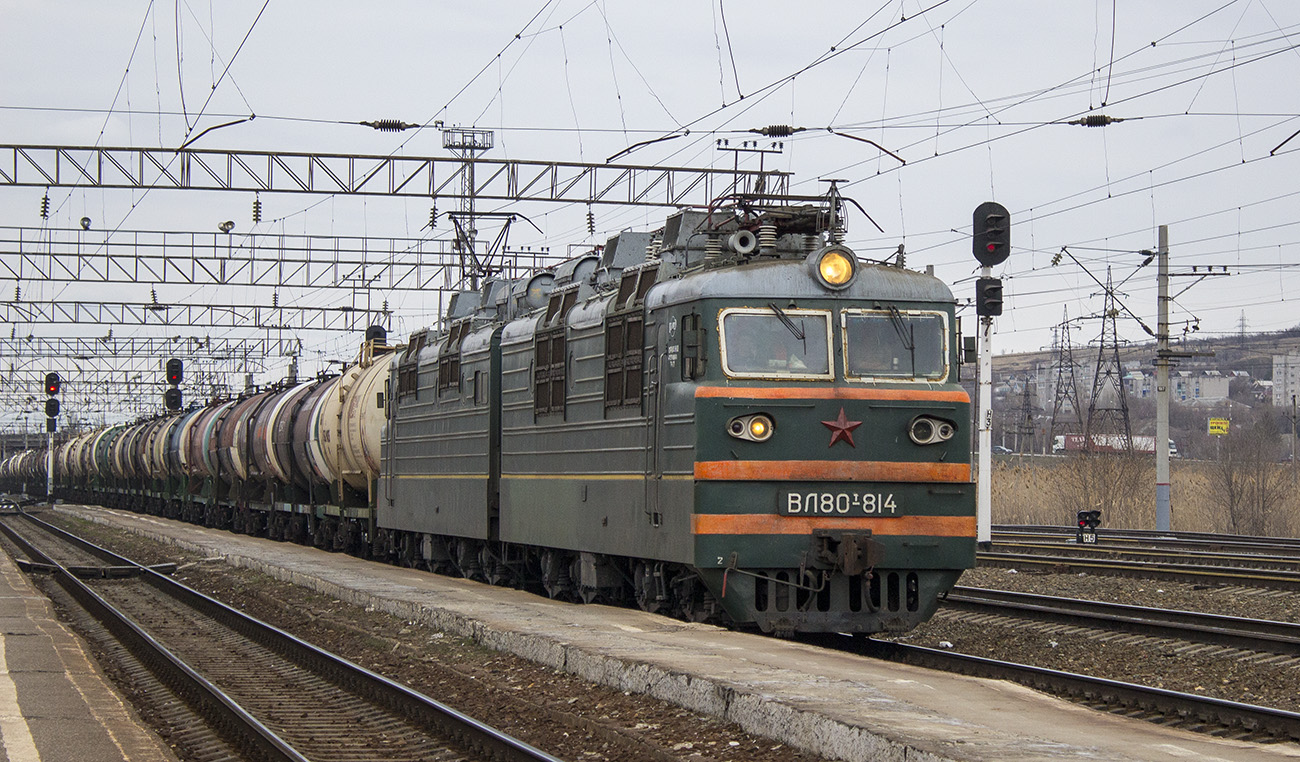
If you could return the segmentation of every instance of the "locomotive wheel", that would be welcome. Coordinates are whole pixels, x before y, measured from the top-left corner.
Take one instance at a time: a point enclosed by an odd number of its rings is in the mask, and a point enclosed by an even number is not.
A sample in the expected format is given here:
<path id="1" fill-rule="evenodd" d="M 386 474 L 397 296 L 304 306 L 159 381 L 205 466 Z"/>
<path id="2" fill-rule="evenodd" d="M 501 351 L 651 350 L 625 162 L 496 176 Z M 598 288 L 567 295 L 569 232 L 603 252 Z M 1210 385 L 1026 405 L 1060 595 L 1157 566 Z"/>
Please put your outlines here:
<path id="1" fill-rule="evenodd" d="M 398 543 L 397 556 L 399 565 L 408 568 L 416 568 L 419 557 L 417 552 L 419 544 L 417 535 L 409 532 L 402 532 Z"/>
<path id="2" fill-rule="evenodd" d="M 636 561 L 633 577 L 635 588 L 635 597 L 637 604 L 642 610 L 656 614 L 664 608 L 668 600 L 666 593 L 661 587 L 664 571 L 662 563 L 650 564 L 644 561 Z"/>
<path id="3" fill-rule="evenodd" d="M 564 552 L 553 550 L 546 550 L 542 552 L 541 563 L 541 581 L 547 595 L 552 599 L 565 600 L 573 600 L 573 583 L 569 571 L 571 560 Z"/>
<path id="4" fill-rule="evenodd" d="M 495 586 L 510 586 L 513 576 L 507 565 L 493 551 L 487 544 L 480 547 L 479 556 L 479 563 L 485 578 L 488 583 Z"/>
<path id="5" fill-rule="evenodd" d="M 480 561 L 479 545 L 476 541 L 464 538 L 458 538 L 452 542 L 451 550 L 455 567 L 461 576 L 467 579 L 479 581 L 486 581 Z"/>

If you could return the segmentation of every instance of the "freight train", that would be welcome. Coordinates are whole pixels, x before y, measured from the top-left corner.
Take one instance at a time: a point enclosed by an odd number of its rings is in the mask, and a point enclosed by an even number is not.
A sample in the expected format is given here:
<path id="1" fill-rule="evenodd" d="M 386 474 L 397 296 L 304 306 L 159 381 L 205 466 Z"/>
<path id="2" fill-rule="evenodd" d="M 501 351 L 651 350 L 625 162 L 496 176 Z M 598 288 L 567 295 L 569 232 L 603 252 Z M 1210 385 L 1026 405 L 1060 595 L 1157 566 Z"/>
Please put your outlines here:
<path id="1" fill-rule="evenodd" d="M 487 279 L 480 287 L 454 294 L 442 323 L 390 346 L 382 330 L 371 329 L 355 362 L 342 375 L 280 385 L 133 423 L 83 432 L 55 448 L 56 495 L 337 550 L 579 601 L 619 603 L 698 621 L 711 621 L 774 633 L 902 631 L 925 620 L 975 556 L 974 486 L 971 482 L 970 399 L 958 382 L 958 332 L 953 293 L 937 278 L 893 264 L 865 262 L 841 242 L 837 201 L 754 202 L 727 207 L 679 210 L 654 232 L 622 232 L 590 254 L 518 280 Z M 44 482 L 45 452 L 18 453 L 0 464 L 5 487 Z"/>

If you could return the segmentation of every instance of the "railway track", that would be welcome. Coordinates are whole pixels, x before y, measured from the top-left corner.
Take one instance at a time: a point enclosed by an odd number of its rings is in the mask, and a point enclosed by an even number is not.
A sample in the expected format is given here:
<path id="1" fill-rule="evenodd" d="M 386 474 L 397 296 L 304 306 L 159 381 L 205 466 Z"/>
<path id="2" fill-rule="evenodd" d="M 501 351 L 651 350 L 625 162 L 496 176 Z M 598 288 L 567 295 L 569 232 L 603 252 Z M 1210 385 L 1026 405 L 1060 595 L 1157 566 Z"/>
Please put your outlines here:
<path id="1" fill-rule="evenodd" d="M 1050 542 L 1038 541 L 1019 542 L 1003 540 L 994 543 L 992 552 L 1009 552 L 1023 554 L 1033 554 L 1037 553 L 1120 560 L 1167 562 L 1193 566 L 1248 569 L 1267 571 L 1286 571 L 1296 569 L 1300 557 L 1285 555 L 1151 547 L 1125 546 L 1102 544 L 1081 544 L 1059 541 Z"/>
<path id="2" fill-rule="evenodd" d="M 446 706 L 253 619 L 168 578 L 31 517 L 4 516 L 0 530 L 35 563 L 52 574 L 57 583 L 133 656 L 138 665 L 125 668 L 136 674 L 149 673 L 148 688 L 175 696 L 155 704 L 173 727 L 173 739 L 184 741 L 196 759 L 322 760 L 437 760 L 449 762 L 486 760 L 559 762 L 556 758 L 482 724 Z M 89 558 L 111 567 L 136 567 L 136 576 L 81 581 L 51 554 L 76 566 L 90 566 Z"/>
<path id="3" fill-rule="evenodd" d="M 1167 609 L 1163 609 L 1017 592 L 958 586 L 944 600 L 943 609 L 1007 615 L 1043 621 L 1129 632 L 1137 634 L 1219 645 L 1245 650 L 1281 654 L 1300 654 L 1300 624 Z"/>
<path id="4" fill-rule="evenodd" d="M 1101 575 L 1138 577 L 1214 585 L 1229 584 L 1300 591 L 1300 567 L 1295 559 L 1234 554 L 1110 549 L 1091 545 L 1068 545 L 1064 543 L 996 543 L 992 550 L 977 552 L 977 564 L 984 566 L 1031 568 L 1055 572 L 1083 572 Z"/>
<path id="5" fill-rule="evenodd" d="M 1096 709 L 1193 731 L 1254 742 L 1300 741 L 1300 713 L 1293 711 L 987 657 L 945 648 L 934 648 L 877 639 L 818 637 L 809 640 L 815 644 L 878 658 L 991 679 L 1010 680 Z M 991 617 L 1030 619 L 1081 628 L 1135 633 L 1148 638 L 1180 639 L 1192 643 L 1212 643 L 1229 648 L 1283 655 L 1292 663 L 1300 652 L 1300 625 L 1178 611 L 1162 610 L 993 590 L 957 587 L 949 595 L 939 615 L 955 610 L 976 615 L 980 627 L 989 627 Z M 1224 658 L 1220 651 L 1209 658 Z"/>
<path id="6" fill-rule="evenodd" d="M 1181 551 L 1228 553 L 1242 555 L 1258 555 L 1300 558 L 1300 538 L 1281 538 L 1196 532 L 1162 532 L 1151 530 L 1110 529 L 1102 528 L 1097 530 L 1099 542 L 1106 546 L 1133 547 Z M 993 529 L 994 541 L 1051 541 L 1059 543 L 1074 543 L 1075 527 L 1031 525 L 994 525 Z"/>
<path id="7" fill-rule="evenodd" d="M 833 640 L 817 643 L 879 658 L 992 679 L 1006 679 L 1064 697 L 1092 708 L 1200 732 L 1257 742 L 1300 741 L 1300 713 L 1281 709 L 977 655 L 946 648 L 933 648 L 883 640 Z M 1243 662 L 1264 657 L 1279 670 L 1300 660 L 1300 625 L 1288 623 L 959 586 L 946 597 L 938 618 L 957 617 L 980 629 L 1007 625 L 1010 620 L 1029 620 L 1059 638 L 1064 627 L 1076 634 L 1092 631 L 1111 641 L 1117 631 L 1148 639 L 1184 642 L 1176 648 L 1192 652 L 1214 645 L 1203 657 Z"/>
<path id="8" fill-rule="evenodd" d="M 851 648 L 859 653 L 906 663 L 992 679 L 1005 679 L 1068 698 L 1092 708 L 1199 732 L 1257 742 L 1279 742 L 1300 740 L 1300 713 L 1293 712 L 1057 670 L 969 655 L 950 651 L 876 640 L 855 643 Z"/>

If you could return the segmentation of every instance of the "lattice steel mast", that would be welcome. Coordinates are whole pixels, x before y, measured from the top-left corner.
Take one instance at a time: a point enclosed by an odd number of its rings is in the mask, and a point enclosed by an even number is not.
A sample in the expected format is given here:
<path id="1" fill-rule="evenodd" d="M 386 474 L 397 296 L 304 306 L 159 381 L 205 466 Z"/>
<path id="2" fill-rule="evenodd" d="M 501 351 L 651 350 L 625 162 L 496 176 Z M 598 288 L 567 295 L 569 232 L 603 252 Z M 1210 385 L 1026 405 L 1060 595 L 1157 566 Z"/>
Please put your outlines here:
<path id="1" fill-rule="evenodd" d="M 1091 449 L 1094 435 L 1121 435 L 1126 448 L 1132 448 L 1131 427 L 1126 391 L 1123 381 L 1123 371 L 1120 362 L 1116 320 L 1117 312 L 1110 268 L 1108 268 L 1098 356 L 1089 407 L 1086 432 L 1087 436 L 1085 447 Z"/>
<path id="2" fill-rule="evenodd" d="M 1022 395 L 1016 429 L 1017 441 L 1017 451 L 1023 453 L 1033 451 L 1035 429 L 1034 422 L 1034 410 L 1036 406 L 1033 403 L 1032 376 L 1026 374 L 1022 386 Z"/>
<path id="3" fill-rule="evenodd" d="M 1069 405 L 1073 429 L 1070 433 L 1082 433 L 1084 429 L 1083 410 L 1080 401 L 1076 371 L 1076 362 L 1074 358 L 1070 332 L 1073 328 L 1068 317 L 1068 308 L 1063 308 L 1063 319 L 1054 331 L 1052 352 L 1055 360 L 1053 406 L 1047 441 L 1053 443 L 1060 426 L 1061 413 L 1064 406 Z"/>

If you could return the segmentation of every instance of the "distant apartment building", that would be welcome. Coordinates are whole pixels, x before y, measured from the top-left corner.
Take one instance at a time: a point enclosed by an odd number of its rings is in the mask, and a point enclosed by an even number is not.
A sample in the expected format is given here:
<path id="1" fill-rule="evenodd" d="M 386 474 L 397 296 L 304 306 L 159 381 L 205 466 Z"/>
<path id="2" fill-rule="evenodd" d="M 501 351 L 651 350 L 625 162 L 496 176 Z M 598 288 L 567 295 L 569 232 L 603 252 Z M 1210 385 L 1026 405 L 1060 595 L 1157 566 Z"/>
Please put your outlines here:
<path id="1" fill-rule="evenodd" d="M 1286 355 L 1275 355 L 1271 358 L 1273 363 L 1272 390 L 1273 404 L 1280 406 L 1289 406 L 1293 395 L 1300 396 L 1300 354 L 1288 354 Z"/>
<path id="2" fill-rule="evenodd" d="M 1185 403 L 1228 399 L 1232 376 L 1224 374 L 1217 370 L 1175 370 L 1170 373 L 1170 394 L 1173 401 Z M 1130 368 L 1125 371 L 1124 378 L 1126 393 L 1133 399 L 1152 398 L 1156 396 L 1155 372 Z"/>

